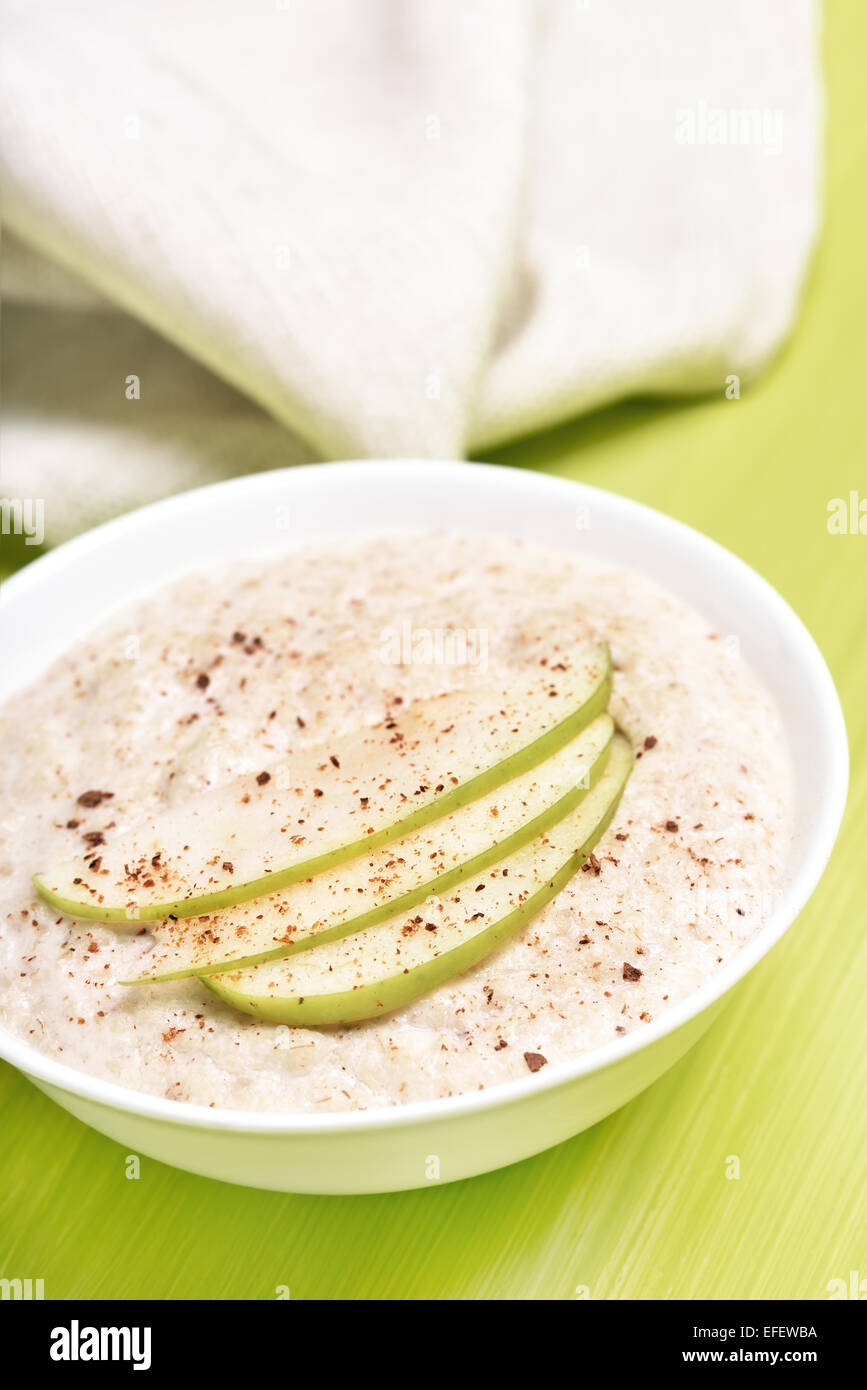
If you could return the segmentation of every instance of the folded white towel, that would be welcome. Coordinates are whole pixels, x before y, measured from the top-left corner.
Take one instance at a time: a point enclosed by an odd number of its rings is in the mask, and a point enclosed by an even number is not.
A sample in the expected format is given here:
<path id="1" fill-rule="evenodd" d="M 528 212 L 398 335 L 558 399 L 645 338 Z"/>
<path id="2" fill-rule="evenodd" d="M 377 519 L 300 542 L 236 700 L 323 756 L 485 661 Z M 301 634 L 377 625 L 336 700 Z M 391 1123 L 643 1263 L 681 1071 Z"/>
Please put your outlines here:
<path id="1" fill-rule="evenodd" d="M 791 324 L 818 218 L 820 105 L 814 0 L 381 0 L 276 0 L 255 7 L 225 0 L 81 0 L 66 8 L 2 0 L 3 56 L 0 139 L 5 220 L 15 239 L 6 263 L 7 297 L 31 301 L 7 320 L 7 424 L 3 491 L 46 496 L 52 536 L 175 487 L 304 455 L 451 455 L 485 447 L 631 392 L 721 389 L 729 373 L 746 379 L 763 365 Z M 127 376 L 139 377 L 140 399 L 123 395 Z M 36 252 L 71 273 L 42 272 Z M 64 308 L 33 308 L 34 297 Z"/>

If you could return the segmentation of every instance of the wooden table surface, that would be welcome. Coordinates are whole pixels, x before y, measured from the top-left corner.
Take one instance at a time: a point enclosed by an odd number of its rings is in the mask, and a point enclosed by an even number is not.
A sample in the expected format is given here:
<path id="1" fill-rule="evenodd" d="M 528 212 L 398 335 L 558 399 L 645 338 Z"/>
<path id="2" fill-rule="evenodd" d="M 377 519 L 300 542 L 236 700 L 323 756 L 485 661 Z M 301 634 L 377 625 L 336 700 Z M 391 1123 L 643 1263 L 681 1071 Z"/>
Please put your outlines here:
<path id="1" fill-rule="evenodd" d="M 751 563 L 787 597 L 815 635 L 837 681 L 847 715 L 853 770 L 849 805 L 838 847 L 814 898 L 783 942 L 740 989 L 721 1019 L 676 1068 L 623 1110 L 561 1147 L 504 1171 L 450 1186 L 391 1196 L 335 1198 L 270 1194 L 199 1179 L 143 1159 L 140 1181 L 126 1180 L 123 1149 L 64 1114 L 7 1066 L 0 1069 L 0 1276 L 42 1277 L 47 1297 L 274 1298 L 277 1285 L 289 1285 L 293 1298 L 573 1298 L 583 1285 L 593 1298 L 826 1298 L 831 1280 L 867 1277 L 865 1156 L 867 1144 L 865 1017 L 867 806 L 867 535 L 830 535 L 826 524 L 829 499 L 867 493 L 865 461 L 867 326 L 864 225 L 867 208 L 867 85 L 863 76 L 867 7 L 859 0 L 830 0 L 826 16 L 825 55 L 830 104 L 826 226 L 794 337 L 773 369 L 736 402 L 717 397 L 677 404 L 628 403 L 499 451 L 497 460 L 587 481 L 648 502 L 715 537 Z M 740 1159 L 740 1178 L 726 1177 L 731 1155 Z"/>

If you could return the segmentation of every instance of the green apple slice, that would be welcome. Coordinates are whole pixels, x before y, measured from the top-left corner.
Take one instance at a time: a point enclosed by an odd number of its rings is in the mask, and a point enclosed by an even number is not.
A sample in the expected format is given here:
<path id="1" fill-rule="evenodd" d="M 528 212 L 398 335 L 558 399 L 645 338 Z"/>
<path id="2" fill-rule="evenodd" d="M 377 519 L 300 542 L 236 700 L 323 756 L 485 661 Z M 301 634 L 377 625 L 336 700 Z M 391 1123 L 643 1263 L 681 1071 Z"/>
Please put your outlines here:
<path id="1" fill-rule="evenodd" d="M 600 715 L 566 746 L 539 765 L 478 800 L 382 848 L 260 899 L 201 918 L 162 922 L 156 929 L 157 943 L 148 960 L 149 974 L 131 983 L 158 983 L 224 969 L 239 969 L 288 956 L 375 925 L 457 885 L 509 855 L 574 810 L 605 769 L 615 726 L 608 713 Z"/>
<path id="2" fill-rule="evenodd" d="M 226 1003 L 245 1013 L 275 1022 L 303 1026 L 343 1024 L 386 1015 L 474 965 L 526 924 L 570 881 L 613 818 L 634 759 L 628 739 L 616 734 L 605 772 L 577 809 L 540 836 L 459 889 L 426 901 L 423 910 L 402 914 L 355 935 L 312 948 L 290 958 L 239 971 L 204 975 L 203 982 Z"/>
<path id="3" fill-rule="evenodd" d="M 474 686 L 393 710 L 388 719 L 328 744 L 302 747 L 278 767 L 245 776 L 147 820 L 126 833 L 109 836 L 98 849 L 37 874 L 33 881 L 38 894 L 64 915 L 107 922 L 198 916 L 266 895 L 388 843 L 484 795 L 553 754 L 607 707 L 611 682 L 610 656 L 605 645 L 591 644 L 577 650 L 566 670 L 537 672 L 503 686 Z"/>

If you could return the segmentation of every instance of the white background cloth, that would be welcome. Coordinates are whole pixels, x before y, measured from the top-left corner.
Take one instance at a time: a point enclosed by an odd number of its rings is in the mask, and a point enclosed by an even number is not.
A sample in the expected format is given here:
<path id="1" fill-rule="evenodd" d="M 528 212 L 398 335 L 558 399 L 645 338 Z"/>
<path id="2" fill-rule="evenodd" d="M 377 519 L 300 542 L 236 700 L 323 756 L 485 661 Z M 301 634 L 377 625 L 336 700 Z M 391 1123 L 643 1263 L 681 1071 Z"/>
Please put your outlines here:
<path id="1" fill-rule="evenodd" d="M 721 390 L 731 372 L 746 380 L 763 366 L 791 325 L 818 221 L 822 119 L 814 0 L 378 0 L 79 0 L 69 6 L 0 0 L 3 39 L 0 156 L 5 226 L 5 415 L 2 459 L 4 495 L 43 496 L 51 539 L 154 496 L 214 478 L 316 456 L 455 456 L 558 421 L 631 392 Z M 140 377 L 141 400 L 125 399 L 127 375 Z"/>

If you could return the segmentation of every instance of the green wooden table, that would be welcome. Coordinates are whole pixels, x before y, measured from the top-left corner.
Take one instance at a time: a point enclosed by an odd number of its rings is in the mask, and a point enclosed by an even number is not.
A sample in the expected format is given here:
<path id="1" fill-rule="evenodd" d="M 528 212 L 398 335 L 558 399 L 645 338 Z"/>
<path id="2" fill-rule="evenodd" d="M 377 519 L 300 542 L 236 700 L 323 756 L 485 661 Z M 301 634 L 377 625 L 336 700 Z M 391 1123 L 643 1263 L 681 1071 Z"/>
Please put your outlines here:
<path id="1" fill-rule="evenodd" d="M 47 1297 L 270 1298 L 285 1284 L 294 1298 L 575 1298 L 585 1287 L 592 1298 L 826 1298 L 830 1280 L 867 1277 L 865 974 L 867 939 L 863 882 L 867 818 L 867 536 L 828 534 L 828 499 L 867 492 L 866 435 L 867 281 L 863 270 L 867 107 L 861 55 L 867 42 L 867 9 L 860 0 L 829 0 L 825 41 L 830 106 L 826 228 L 796 335 L 772 372 L 735 402 L 718 397 L 678 405 L 629 403 L 499 451 L 499 461 L 588 481 L 647 502 L 707 532 L 750 562 L 787 596 L 816 636 L 838 683 L 847 714 L 854 771 L 849 807 L 834 860 L 808 908 L 777 950 L 759 967 L 709 1034 L 674 1070 L 633 1103 L 579 1138 L 513 1168 L 455 1185 L 392 1196 L 332 1198 L 284 1196 L 220 1185 L 143 1160 L 140 1180 L 126 1180 L 124 1150 L 69 1118 L 7 1067 L 0 1072 L 0 1275 L 43 1277 Z"/>

